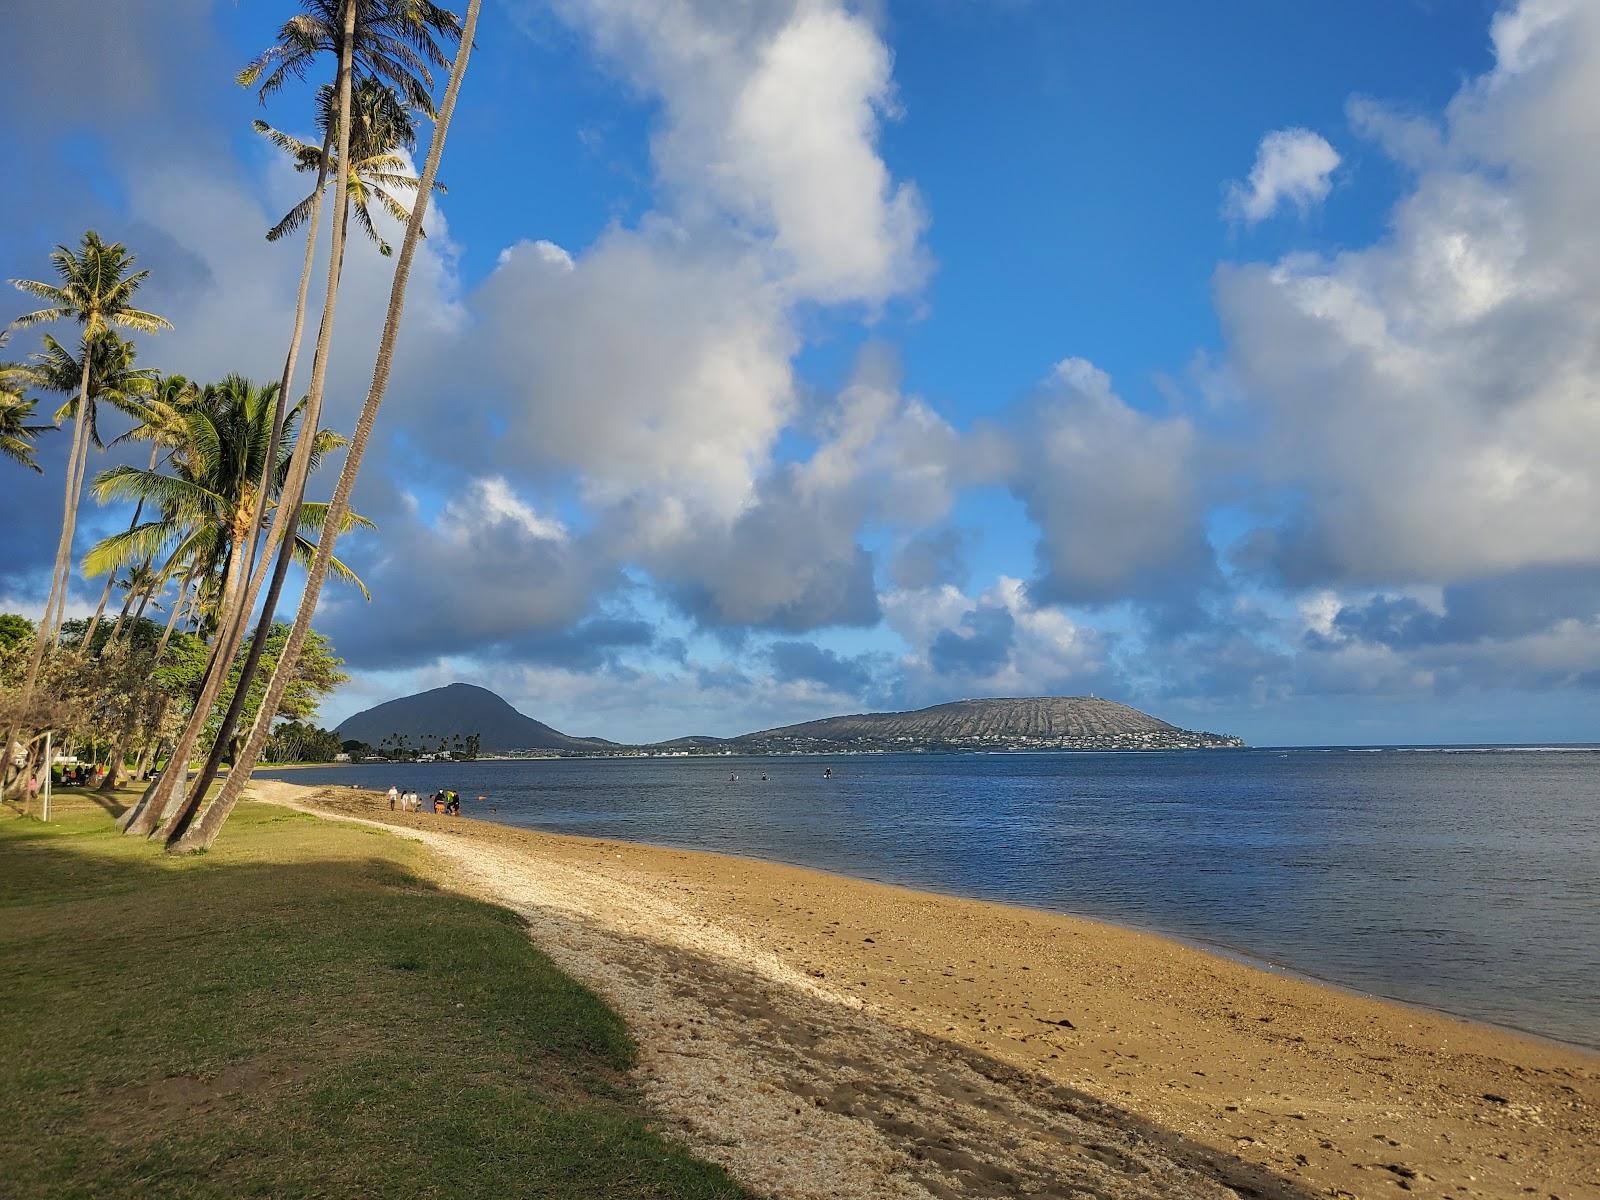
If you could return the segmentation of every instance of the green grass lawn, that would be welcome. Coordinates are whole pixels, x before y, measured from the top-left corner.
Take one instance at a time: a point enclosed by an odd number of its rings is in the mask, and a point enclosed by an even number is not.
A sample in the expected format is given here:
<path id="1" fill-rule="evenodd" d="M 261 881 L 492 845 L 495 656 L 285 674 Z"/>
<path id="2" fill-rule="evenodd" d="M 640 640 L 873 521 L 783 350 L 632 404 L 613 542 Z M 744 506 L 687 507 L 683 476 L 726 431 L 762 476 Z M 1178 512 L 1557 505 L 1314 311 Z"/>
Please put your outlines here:
<path id="1" fill-rule="evenodd" d="M 211 853 L 181 860 L 114 832 L 109 812 L 67 791 L 48 827 L 0 808 L 0 1196 L 23 1197 L 730 1197 L 744 1194 L 717 1168 L 699 1162 L 653 1133 L 626 1073 L 634 1051 L 621 1020 L 532 946 L 515 914 L 438 890 L 423 849 L 392 835 L 244 803 Z"/>

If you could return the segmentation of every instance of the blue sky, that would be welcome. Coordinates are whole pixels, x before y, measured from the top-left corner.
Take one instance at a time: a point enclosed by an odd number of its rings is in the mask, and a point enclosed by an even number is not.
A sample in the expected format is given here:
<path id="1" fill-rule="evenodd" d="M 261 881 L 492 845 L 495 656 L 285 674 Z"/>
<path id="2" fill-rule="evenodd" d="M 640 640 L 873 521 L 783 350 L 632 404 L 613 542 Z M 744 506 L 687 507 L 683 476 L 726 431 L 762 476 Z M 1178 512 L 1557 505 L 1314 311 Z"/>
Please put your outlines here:
<path id="1" fill-rule="evenodd" d="M 738 9 L 706 0 L 524 0 L 488 6 L 442 173 L 450 187 L 413 285 L 399 369 L 356 500 L 382 531 L 340 546 L 375 586 L 371 605 L 330 593 L 317 620 L 348 659 L 353 681 L 324 707 L 327 721 L 396 694 L 465 677 L 560 728 L 626 739 L 741 730 L 859 708 L 906 707 L 972 695 L 1093 692 L 1259 743 L 1593 739 L 1600 665 L 1600 534 L 1595 533 L 1600 252 L 1592 224 L 1600 19 L 1566 0 L 1247 5 L 784 1 Z M 0 200 L 0 272 L 39 275 L 49 246 L 93 225 L 128 242 L 153 271 L 148 297 L 178 328 L 144 347 L 144 362 L 189 374 L 276 373 L 298 253 L 259 240 L 298 186 L 247 124 L 260 108 L 229 80 L 291 8 L 288 4 L 130 3 L 111 19 L 86 0 L 20 26 L 24 66 L 5 101 L 31 118 L 0 134 L 11 160 L 39 164 Z M 53 531 L 13 516 L 52 509 L 60 473 L 6 482 L 0 606 L 29 611 L 44 592 Z M 348 424 L 365 378 L 387 281 L 383 259 L 359 246 L 340 311 L 330 419 Z M 52 76 L 88 63 L 93 81 L 65 101 L 45 103 Z M 286 90 L 265 116 L 304 133 L 305 91 Z M 80 551 L 120 518 L 87 513 Z"/>

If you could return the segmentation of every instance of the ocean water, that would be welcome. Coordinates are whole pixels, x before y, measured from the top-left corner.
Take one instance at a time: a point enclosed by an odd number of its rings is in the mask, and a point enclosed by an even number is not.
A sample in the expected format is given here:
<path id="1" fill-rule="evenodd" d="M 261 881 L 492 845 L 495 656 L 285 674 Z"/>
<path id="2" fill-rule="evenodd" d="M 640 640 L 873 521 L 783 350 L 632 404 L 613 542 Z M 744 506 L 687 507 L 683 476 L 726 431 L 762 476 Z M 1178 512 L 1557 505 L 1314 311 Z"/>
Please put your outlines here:
<path id="1" fill-rule="evenodd" d="M 1600 1048 L 1600 748 L 1385 749 L 1049 753 L 561 760 L 300 769 L 277 776 L 299 783 L 459 790 L 466 815 L 546 830 L 740 854 L 937 891 L 1085 915 L 1168 933 L 1350 988 Z"/>

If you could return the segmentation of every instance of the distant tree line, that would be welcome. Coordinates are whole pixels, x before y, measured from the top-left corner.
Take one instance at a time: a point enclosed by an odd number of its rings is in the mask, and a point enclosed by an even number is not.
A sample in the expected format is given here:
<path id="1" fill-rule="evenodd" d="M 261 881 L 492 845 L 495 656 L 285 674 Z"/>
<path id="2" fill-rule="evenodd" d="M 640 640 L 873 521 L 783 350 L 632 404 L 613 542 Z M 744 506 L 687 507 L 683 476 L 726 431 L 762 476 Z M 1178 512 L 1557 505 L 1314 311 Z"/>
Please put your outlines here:
<path id="1" fill-rule="evenodd" d="M 364 757 L 378 757 L 391 761 L 415 761 L 426 758 L 462 761 L 477 759 L 481 748 L 481 738 L 477 733 L 448 735 L 425 733 L 413 737 L 404 733 L 394 732 L 381 738 L 376 747 L 360 741 L 345 742 L 344 749 L 354 759 Z"/>

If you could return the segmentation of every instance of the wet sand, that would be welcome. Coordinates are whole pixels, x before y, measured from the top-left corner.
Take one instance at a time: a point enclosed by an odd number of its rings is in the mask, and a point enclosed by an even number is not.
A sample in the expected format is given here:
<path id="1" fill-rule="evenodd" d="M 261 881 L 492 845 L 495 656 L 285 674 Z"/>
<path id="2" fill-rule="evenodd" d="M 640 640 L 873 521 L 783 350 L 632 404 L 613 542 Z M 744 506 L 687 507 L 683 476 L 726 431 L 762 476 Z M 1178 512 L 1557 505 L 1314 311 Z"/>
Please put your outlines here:
<path id="1" fill-rule="evenodd" d="M 425 841 L 437 854 L 440 881 L 522 913 L 537 944 L 621 1011 L 640 1043 L 640 1075 L 665 1124 L 758 1192 L 779 1197 L 1152 1197 L 1261 1196 L 1600 1197 L 1600 1055 L 1287 977 L 1153 935 L 1087 920 L 920 892 L 742 858 L 516 830 L 483 821 L 393 813 L 370 793 L 259 781 L 256 797 L 383 825 Z"/>

